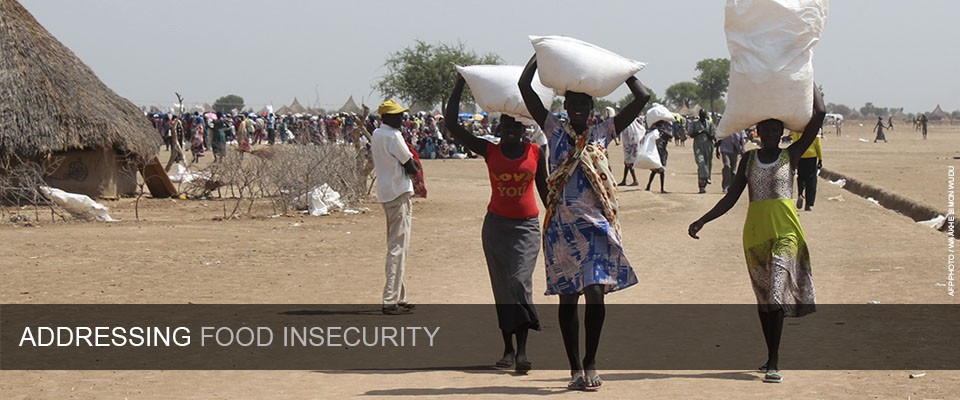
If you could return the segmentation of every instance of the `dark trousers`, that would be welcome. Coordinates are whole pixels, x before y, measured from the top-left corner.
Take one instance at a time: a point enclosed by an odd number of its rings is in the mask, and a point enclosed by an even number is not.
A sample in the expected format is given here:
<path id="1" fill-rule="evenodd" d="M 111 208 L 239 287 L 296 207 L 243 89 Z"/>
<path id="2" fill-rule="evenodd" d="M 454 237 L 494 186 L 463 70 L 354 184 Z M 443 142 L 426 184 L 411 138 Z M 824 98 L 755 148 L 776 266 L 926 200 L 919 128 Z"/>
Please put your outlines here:
<path id="1" fill-rule="evenodd" d="M 817 166 L 818 160 L 815 156 L 811 158 L 801 158 L 797 167 L 797 178 L 798 196 L 804 196 L 806 206 L 813 207 L 815 204 L 817 188 Z"/>
<path id="2" fill-rule="evenodd" d="M 723 161 L 722 178 L 722 188 L 725 192 L 732 183 L 733 179 L 737 172 L 739 153 L 721 153 L 722 163 Z"/>

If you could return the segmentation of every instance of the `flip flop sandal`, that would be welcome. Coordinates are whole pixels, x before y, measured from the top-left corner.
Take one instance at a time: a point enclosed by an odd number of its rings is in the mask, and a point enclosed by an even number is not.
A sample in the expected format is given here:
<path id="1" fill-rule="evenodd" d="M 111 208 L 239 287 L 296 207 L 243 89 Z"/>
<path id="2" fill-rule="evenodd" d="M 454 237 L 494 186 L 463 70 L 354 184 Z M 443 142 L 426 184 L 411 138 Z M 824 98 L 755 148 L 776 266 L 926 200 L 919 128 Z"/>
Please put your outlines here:
<path id="1" fill-rule="evenodd" d="M 781 383 L 783 380 L 783 376 L 778 372 L 767 372 L 764 377 L 763 380 L 764 383 Z"/>
<path id="2" fill-rule="evenodd" d="M 601 387 L 603 382 L 599 375 L 596 375 L 592 377 L 587 377 L 585 381 L 585 390 L 590 391 L 596 391 Z"/>
<path id="3" fill-rule="evenodd" d="M 567 390 L 576 390 L 581 391 L 586 390 L 586 384 L 584 378 L 581 374 L 577 374 L 572 377 L 570 381 L 567 385 Z"/>
<path id="4" fill-rule="evenodd" d="M 521 361 L 516 363 L 515 373 L 519 374 L 524 375 L 528 373 L 532 368 L 532 363 L 529 361 L 524 360 L 526 361 Z"/>
<path id="5" fill-rule="evenodd" d="M 756 372 L 763 373 L 764 373 L 768 372 L 769 368 L 767 363 L 764 363 L 763 365 L 757 368 Z"/>
<path id="6" fill-rule="evenodd" d="M 504 357 L 499 360 L 495 363 L 495 367 L 503 369 L 510 368 L 514 366 L 514 357 Z"/>

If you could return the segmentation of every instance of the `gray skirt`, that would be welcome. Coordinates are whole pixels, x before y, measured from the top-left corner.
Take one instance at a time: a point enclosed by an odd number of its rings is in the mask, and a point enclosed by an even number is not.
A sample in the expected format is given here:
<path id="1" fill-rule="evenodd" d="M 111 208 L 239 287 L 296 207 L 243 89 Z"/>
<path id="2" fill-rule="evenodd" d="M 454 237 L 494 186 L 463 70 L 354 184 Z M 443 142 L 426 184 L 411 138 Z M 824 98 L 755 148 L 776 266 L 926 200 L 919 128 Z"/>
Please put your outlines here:
<path id="1" fill-rule="evenodd" d="M 507 218 L 488 212 L 484 220 L 482 230 L 482 243 L 495 300 L 500 329 L 504 332 L 511 333 L 526 329 L 541 330 L 537 313 L 532 300 L 532 278 L 541 244 L 541 239 L 538 218 L 517 219 Z"/>

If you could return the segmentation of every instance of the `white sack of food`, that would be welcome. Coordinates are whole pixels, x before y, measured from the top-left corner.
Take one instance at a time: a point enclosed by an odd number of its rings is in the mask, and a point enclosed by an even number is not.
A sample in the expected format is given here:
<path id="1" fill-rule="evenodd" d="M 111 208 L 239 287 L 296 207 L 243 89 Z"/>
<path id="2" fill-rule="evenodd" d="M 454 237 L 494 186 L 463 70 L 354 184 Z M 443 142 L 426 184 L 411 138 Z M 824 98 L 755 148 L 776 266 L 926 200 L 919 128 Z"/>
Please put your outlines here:
<path id="1" fill-rule="evenodd" d="M 574 38 L 559 36 L 529 36 L 537 56 L 538 70 L 542 84 L 555 90 L 556 94 L 563 95 L 568 91 L 585 93 L 596 98 L 608 96 L 629 78 L 644 68 L 645 63 L 629 59 L 597 46 Z"/>
<path id="2" fill-rule="evenodd" d="M 667 121 L 671 122 L 675 121 L 673 113 L 663 105 L 656 103 L 655 102 L 647 112 L 645 116 L 645 120 L 648 127 L 651 127 L 655 124 L 660 121 Z"/>
<path id="3" fill-rule="evenodd" d="M 108 213 L 109 209 L 105 206 L 95 201 L 88 196 L 81 194 L 77 194 L 66 192 L 60 189 L 49 187 L 40 187 L 39 191 L 60 207 L 76 218 L 81 219 L 91 220 L 95 219 L 100 221 L 109 222 L 115 221 Z"/>
<path id="4" fill-rule="evenodd" d="M 472 66 L 456 66 L 457 70 L 464 78 L 469 86 L 477 105 L 489 113 L 503 113 L 515 118 L 528 125 L 533 123 L 532 117 L 528 111 L 519 89 L 518 83 L 524 67 L 508 65 L 474 65 Z M 552 104 L 554 95 L 551 89 L 541 84 L 535 75 L 532 87 L 539 97 L 544 108 L 549 108 Z"/>
<path id="5" fill-rule="evenodd" d="M 637 161 L 638 155 L 640 151 L 640 144 L 642 139 L 646 133 L 646 130 L 641 122 L 636 118 L 632 123 L 625 128 L 620 134 L 621 141 L 624 153 L 623 160 L 625 164 L 635 164 Z"/>
<path id="6" fill-rule="evenodd" d="M 639 144 L 639 149 L 637 159 L 634 167 L 638 169 L 649 169 L 653 170 L 662 168 L 663 166 L 660 161 L 659 153 L 656 147 L 656 142 L 659 138 L 660 134 L 658 130 L 654 129 L 654 130 L 647 132 Z"/>
<path id="7" fill-rule="evenodd" d="M 812 116 L 814 74 L 812 49 L 820 40 L 828 12 L 828 0 L 727 0 L 725 12 L 725 31 L 731 58 L 730 76 L 726 108 L 718 128 L 718 139 L 747 128 L 763 120 L 780 119 L 788 130 L 802 131 Z"/>

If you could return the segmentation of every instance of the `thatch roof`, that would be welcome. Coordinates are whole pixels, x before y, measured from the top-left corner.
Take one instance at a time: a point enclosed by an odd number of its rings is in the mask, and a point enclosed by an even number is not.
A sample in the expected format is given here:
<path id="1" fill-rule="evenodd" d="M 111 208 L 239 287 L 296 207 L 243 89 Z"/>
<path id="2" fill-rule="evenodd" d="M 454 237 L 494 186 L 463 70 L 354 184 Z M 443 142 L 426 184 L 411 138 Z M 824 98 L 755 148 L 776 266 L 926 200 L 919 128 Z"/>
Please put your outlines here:
<path id="1" fill-rule="evenodd" d="M 948 114 L 944 112 L 939 104 L 938 104 L 934 110 L 928 114 L 927 115 L 928 119 L 931 120 L 939 120 L 948 118 Z"/>
<path id="2" fill-rule="evenodd" d="M 34 17 L 15 0 L 0 0 L 0 116 L 0 157 L 35 157 L 72 149 L 113 148 L 147 160 L 156 154 L 162 141 L 159 135 L 151 126 L 139 108 L 107 87 L 78 57 L 38 23 Z"/>
<path id="3" fill-rule="evenodd" d="M 345 103 L 339 110 L 339 112 L 354 113 L 358 114 L 362 113 L 362 109 L 357 105 L 352 95 L 351 95 Z"/>
<path id="4" fill-rule="evenodd" d="M 307 112 L 306 108 L 300 104 L 300 103 L 296 97 L 293 102 L 288 108 L 289 113 L 297 114 L 298 113 L 302 114 Z"/>

